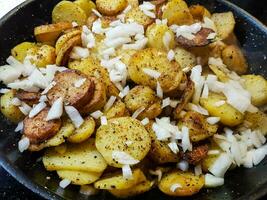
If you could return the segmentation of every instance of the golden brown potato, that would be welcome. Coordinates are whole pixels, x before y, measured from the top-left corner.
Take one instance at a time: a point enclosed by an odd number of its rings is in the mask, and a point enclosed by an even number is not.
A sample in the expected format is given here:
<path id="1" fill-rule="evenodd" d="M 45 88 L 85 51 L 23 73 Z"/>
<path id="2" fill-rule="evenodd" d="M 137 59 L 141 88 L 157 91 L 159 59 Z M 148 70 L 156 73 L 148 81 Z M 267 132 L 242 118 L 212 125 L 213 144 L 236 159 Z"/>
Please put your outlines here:
<path id="1" fill-rule="evenodd" d="M 27 92 L 22 90 L 18 90 L 16 93 L 16 97 L 20 100 L 26 103 L 31 106 L 35 105 L 33 104 L 38 104 L 41 94 L 38 92 Z"/>
<path id="2" fill-rule="evenodd" d="M 153 182 L 147 180 L 140 183 L 139 183 L 131 188 L 121 190 L 117 189 L 109 190 L 110 193 L 116 197 L 121 198 L 125 198 L 134 196 L 139 195 L 146 192 L 150 190 L 154 184 L 153 183 Z"/>
<path id="3" fill-rule="evenodd" d="M 125 16 L 125 20 L 128 22 L 133 21 L 137 22 L 139 24 L 144 26 L 144 30 L 145 29 L 151 24 L 154 22 L 154 19 L 151 18 L 144 14 L 142 10 L 138 7 L 136 7 L 132 8 L 129 12 L 127 12 Z"/>
<path id="4" fill-rule="evenodd" d="M 96 6 L 99 12 L 103 14 L 104 15 L 112 16 L 115 15 L 124 10 L 128 3 L 127 4 L 127 0 L 96 0 Z"/>
<path id="5" fill-rule="evenodd" d="M 139 1 L 137 0 L 127 0 L 129 6 L 130 5 L 133 7 L 138 7 L 139 5 Z"/>
<path id="6" fill-rule="evenodd" d="M 10 90 L 10 91 L 1 96 L 0 101 L 1 111 L 4 116 L 9 120 L 15 123 L 17 123 L 21 121 L 25 116 L 24 115 L 17 106 L 13 105 L 12 102 L 13 98 L 15 98 L 16 92 L 15 90 Z"/>
<path id="7" fill-rule="evenodd" d="M 260 111 L 259 111 L 255 113 L 246 112 L 243 124 L 240 125 L 240 127 L 245 127 L 249 129 L 255 130 L 259 130 L 263 135 L 266 135 L 267 133 L 267 117 L 265 113 Z"/>
<path id="8" fill-rule="evenodd" d="M 174 171 L 166 173 L 161 180 L 159 184 L 159 189 L 164 193 L 171 196 L 190 196 L 199 192 L 200 190 L 204 185 L 204 177 L 202 176 L 195 176 L 193 173 L 189 172 L 184 172 L 176 170 L 174 170 Z M 177 188 L 173 191 L 171 189 L 174 184 L 178 184 L 182 186 Z"/>
<path id="9" fill-rule="evenodd" d="M 56 119 L 47 121 L 46 119 L 49 111 L 49 107 L 47 107 L 44 109 L 35 116 L 31 118 L 30 117 L 26 117 L 23 122 L 23 135 L 30 139 L 30 143 L 35 144 L 41 143 L 46 140 L 47 140 L 55 135 L 60 130 L 61 124 L 61 119 Z"/>
<path id="10" fill-rule="evenodd" d="M 235 20 L 234 16 L 232 12 L 225 12 L 223 13 L 213 13 L 211 17 L 211 19 L 214 23 L 216 27 L 217 31 L 217 35 L 221 40 L 225 39 L 233 32 L 235 24 Z"/>
<path id="11" fill-rule="evenodd" d="M 81 108 L 89 102 L 94 94 L 95 87 L 94 82 L 93 80 L 78 71 L 72 70 L 66 70 L 64 71 L 56 74 L 53 80 L 54 81 L 56 82 L 56 85 L 48 91 L 47 96 L 48 101 L 51 106 L 52 106 L 55 101 L 60 98 L 62 98 L 65 105 L 68 105 L 73 106 L 77 109 Z M 78 87 L 75 86 L 75 83 L 82 79 L 84 80 L 83 84 Z"/>
<path id="12" fill-rule="evenodd" d="M 169 163 L 178 162 L 180 158 L 180 155 L 178 154 L 174 154 L 171 150 L 168 145 L 169 142 L 167 141 L 161 141 L 156 138 L 156 135 L 152 128 L 152 123 L 150 122 L 146 127 L 151 139 L 151 147 L 148 154 L 148 157 L 158 164 Z"/>
<path id="13" fill-rule="evenodd" d="M 246 90 L 248 90 L 251 95 L 251 101 L 253 105 L 257 106 L 261 106 L 266 104 L 267 102 L 267 82 L 265 78 L 260 75 L 254 75 L 250 74 L 252 75 L 243 75 L 242 78 L 244 81 L 244 86 Z"/>
<path id="14" fill-rule="evenodd" d="M 82 143 L 76 144 L 67 144 L 67 149 L 65 153 L 61 154 L 57 152 L 56 152 L 54 148 L 51 148 L 47 149 L 43 157 L 43 163 L 45 167 L 48 171 L 59 170 L 74 170 L 90 172 L 103 172 L 107 166 L 107 165 L 101 154 L 96 150 L 95 145 L 95 141 L 94 139 L 90 139 Z"/>
<path id="15" fill-rule="evenodd" d="M 31 57 L 30 58 L 30 61 L 38 67 L 43 68 L 41 67 L 46 67 L 46 65 L 55 64 L 56 60 L 56 57 L 55 48 L 51 46 L 47 45 L 43 45 L 41 46 L 35 46 L 31 48 L 27 51 L 27 56 Z"/>
<path id="16" fill-rule="evenodd" d="M 86 117 L 84 120 L 83 124 L 77 129 L 74 132 L 69 138 L 68 136 L 68 141 L 74 143 L 79 143 L 83 142 L 89 138 L 94 132 L 95 128 L 95 122 L 93 118 L 91 117 Z"/>
<path id="17" fill-rule="evenodd" d="M 79 25 L 83 25 L 86 23 L 87 17 L 87 16 L 84 10 L 78 5 L 72 2 L 63 0 L 65 1 L 63 1 L 59 2 L 54 8 L 52 12 L 52 21 L 53 23 L 64 22 L 71 22 L 69 23 L 75 22 L 79 24 Z"/>
<path id="18" fill-rule="evenodd" d="M 189 51 L 185 49 L 180 47 L 176 47 L 174 50 L 175 56 L 175 58 L 174 56 L 176 62 L 180 65 L 182 69 L 189 68 L 187 69 L 192 69 L 193 67 L 197 65 L 197 63 L 196 56 L 192 53 Z"/>
<path id="19" fill-rule="evenodd" d="M 209 137 L 210 137 L 216 133 L 217 131 L 218 126 L 216 125 L 212 125 L 208 123 L 203 115 L 199 113 L 192 111 L 188 111 L 182 119 L 181 122 L 184 126 L 188 127 L 189 131 L 190 140 L 193 142 L 199 142 L 199 141 L 207 139 Z"/>
<path id="20" fill-rule="evenodd" d="M 159 76 L 158 81 L 164 93 L 165 92 L 170 92 L 178 88 L 182 78 L 183 73 L 178 63 L 174 61 L 170 62 L 167 58 L 167 54 L 163 51 L 153 48 L 146 48 L 148 49 L 141 50 L 135 53 L 132 57 L 129 64 L 128 69 L 129 75 L 131 79 L 137 84 L 148 86 L 152 88 L 152 89 L 156 89 L 157 85 L 157 82 L 155 78 L 153 78 L 144 72 L 144 69 L 149 69 L 154 70 L 162 74 Z"/>
<path id="21" fill-rule="evenodd" d="M 99 179 L 102 173 L 100 172 L 90 172 L 74 170 L 57 170 L 57 172 L 58 176 L 62 179 L 66 179 L 70 180 L 72 184 L 79 185 L 85 185 L 90 184 L 94 182 Z"/>
<path id="22" fill-rule="evenodd" d="M 50 45 L 54 45 L 57 39 L 61 33 L 65 30 L 72 28 L 72 24 L 69 22 L 58 22 L 60 23 L 44 25 L 38 26 L 34 28 L 34 34 L 37 41 L 42 43 Z"/>
<path id="23" fill-rule="evenodd" d="M 162 17 L 163 19 L 167 19 L 168 21 L 168 25 L 177 24 L 177 25 L 192 24 L 193 22 L 193 18 L 191 14 L 185 1 L 181 0 L 170 0 L 166 5 L 165 9 L 163 10 Z"/>
<path id="24" fill-rule="evenodd" d="M 145 86 L 138 85 L 129 91 L 125 98 L 125 104 L 128 110 L 132 113 L 133 113 L 137 110 L 143 107 L 145 110 L 141 113 L 138 115 L 138 119 L 149 118 L 149 119 L 153 119 L 158 116 L 161 112 L 162 111 L 161 106 L 161 102 L 154 91 L 149 87 Z"/>
<path id="25" fill-rule="evenodd" d="M 247 72 L 248 66 L 247 62 L 240 48 L 235 45 L 228 45 L 222 52 L 222 58 L 223 62 L 229 69 L 234 71 L 239 74 L 243 74 Z"/>
<path id="26" fill-rule="evenodd" d="M 228 126 L 235 126 L 243 122 L 245 116 L 236 109 L 227 103 L 226 102 L 222 105 L 218 106 L 216 106 L 216 102 L 222 101 L 226 101 L 226 99 L 223 95 L 214 93 L 209 93 L 209 94 L 208 98 L 201 98 L 200 101 L 201 106 L 203 106 L 207 111 L 208 109 L 209 114 L 212 116 L 220 117 L 220 122 L 225 125 Z"/>
<path id="27" fill-rule="evenodd" d="M 211 139 L 211 144 L 209 146 L 209 150 L 211 151 L 215 150 L 218 151 L 218 154 L 212 154 L 208 155 L 203 159 L 201 163 L 202 169 L 205 172 L 209 172 L 209 170 L 208 170 L 213 164 L 220 155 L 222 152 L 222 151 L 218 145 L 212 140 Z"/>
<path id="28" fill-rule="evenodd" d="M 96 146 L 99 151 L 104 157 L 108 164 L 114 167 L 122 167 L 122 164 L 115 161 L 112 156 L 113 151 L 122 151 L 128 154 L 137 160 L 141 161 L 145 157 L 148 152 L 150 148 L 151 140 L 148 133 L 140 121 L 137 120 L 130 117 L 119 117 L 121 118 L 116 118 L 109 120 L 107 125 L 101 125 L 98 129 L 96 133 Z M 132 141 L 132 144 L 128 146 L 126 141 Z"/>
<path id="29" fill-rule="evenodd" d="M 94 183 L 94 187 L 98 189 L 102 189 L 113 190 L 117 189 L 119 190 L 128 189 L 136 185 L 141 182 L 146 181 L 146 178 L 143 172 L 139 169 L 134 169 L 132 173 L 132 179 L 126 179 L 123 177 L 121 172 L 117 173 L 113 173 L 109 174 L 105 177 L 105 176 L 96 182 Z"/>
<path id="30" fill-rule="evenodd" d="M 174 34 L 168 26 L 163 24 L 156 24 L 154 23 L 148 27 L 145 34 L 148 39 L 147 47 L 153 47 L 155 48 L 164 50 L 169 51 L 169 49 L 173 49 L 175 46 L 175 36 Z M 164 42 L 166 37 L 170 37 L 170 41 L 168 42 Z"/>
<path id="31" fill-rule="evenodd" d="M 105 115 L 107 119 L 110 119 L 119 117 L 128 116 L 128 111 L 126 107 L 125 102 L 124 104 L 121 100 L 117 100 L 112 106 L 112 107 L 104 112 L 104 117 Z"/>
<path id="32" fill-rule="evenodd" d="M 25 42 L 21 43 L 15 46 L 11 51 L 11 55 L 18 60 L 18 61 L 23 62 L 25 58 L 27 55 L 27 51 L 33 47 L 37 46 L 36 45 L 35 43 L 29 42 Z"/>
<path id="33" fill-rule="evenodd" d="M 87 17 L 89 17 L 92 12 L 92 9 L 95 9 L 96 7 L 95 3 L 93 1 L 89 0 L 75 0 L 74 3 L 78 5 L 81 9 L 83 9 Z"/>
<path id="34" fill-rule="evenodd" d="M 203 17 L 206 17 L 211 18 L 211 14 L 210 13 L 204 6 L 198 5 L 191 5 L 189 8 L 189 10 L 191 14 L 192 15 L 194 20 L 201 21 L 205 18 Z"/>

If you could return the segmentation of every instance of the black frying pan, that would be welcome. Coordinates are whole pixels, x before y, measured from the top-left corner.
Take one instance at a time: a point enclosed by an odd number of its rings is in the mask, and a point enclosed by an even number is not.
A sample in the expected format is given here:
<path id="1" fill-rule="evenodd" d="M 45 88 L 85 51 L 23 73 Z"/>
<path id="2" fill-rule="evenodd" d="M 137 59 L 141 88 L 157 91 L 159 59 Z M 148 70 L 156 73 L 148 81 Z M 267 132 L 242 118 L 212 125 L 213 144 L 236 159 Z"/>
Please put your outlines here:
<path id="1" fill-rule="evenodd" d="M 48 172 L 43 168 L 42 163 L 36 161 L 41 156 L 37 154 L 32 154 L 28 152 L 20 154 L 17 149 L 17 145 L 20 135 L 13 131 L 15 127 L 1 115 L 0 118 L 0 164 L 14 177 L 21 183 L 34 192 L 47 199 L 89 199 L 85 196 L 79 194 L 79 188 L 71 185 L 64 190 L 58 187 L 59 180 L 56 174 Z M 189 4 L 201 3 L 213 12 L 233 11 L 237 22 L 235 32 L 246 54 L 249 64 L 250 72 L 267 76 L 267 28 L 253 17 L 243 10 L 232 4 L 224 0 L 187 0 Z M 33 40 L 33 28 L 38 25 L 46 23 L 50 21 L 51 12 L 53 8 L 59 0 L 28 0 L 13 10 L 0 20 L 0 65 L 4 64 L 6 59 L 9 55 L 12 47 L 21 42 L 27 40 Z M 267 158 L 261 164 L 251 169 L 239 168 L 227 173 L 225 180 L 225 186 L 211 190 L 204 190 L 198 194 L 187 199 L 197 199 L 201 200 L 218 199 L 242 199 L 246 200 L 253 199 L 257 199 L 267 194 Z M 163 200 L 175 199 L 162 194 L 159 190 L 156 189 L 137 197 L 131 199 L 158 200 L 165 199 Z M 90 200 L 110 200 L 115 198 L 106 193 L 102 193 L 96 196 L 89 197 Z M 46 179 L 47 175 L 53 178 L 50 180 Z"/>

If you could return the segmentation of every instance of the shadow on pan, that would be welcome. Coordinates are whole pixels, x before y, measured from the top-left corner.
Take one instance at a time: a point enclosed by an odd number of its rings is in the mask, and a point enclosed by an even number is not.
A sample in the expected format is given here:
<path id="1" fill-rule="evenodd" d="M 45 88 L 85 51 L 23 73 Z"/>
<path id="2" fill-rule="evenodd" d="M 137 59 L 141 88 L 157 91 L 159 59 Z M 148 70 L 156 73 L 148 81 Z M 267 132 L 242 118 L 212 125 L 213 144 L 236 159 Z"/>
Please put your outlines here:
<path id="1" fill-rule="evenodd" d="M 1 114 L 0 119 L 0 163 L 7 171 L 21 183 L 34 192 L 47 199 L 87 199 L 89 198 L 79 193 L 79 188 L 75 186 L 70 186 L 64 190 L 58 187 L 59 180 L 54 173 L 48 172 L 44 169 L 41 162 L 35 162 L 42 155 L 28 152 L 20 154 L 17 149 L 17 143 L 20 137 L 19 133 L 14 133 L 14 125 L 5 120 Z M 223 0 L 206 0 L 204 1 L 196 0 L 187 1 L 189 5 L 199 3 L 203 5 L 213 12 L 233 11 L 237 21 L 235 32 L 247 57 L 251 73 L 260 74 L 267 77 L 267 28 L 262 24 L 243 10 L 228 2 Z M 28 0 L 7 14 L 0 22 L 0 65 L 5 64 L 5 59 L 9 56 L 11 48 L 22 41 L 33 41 L 33 29 L 35 26 L 47 23 L 52 20 L 50 19 L 52 8 L 61 0 L 47 0 L 43 1 L 33 0 Z M 246 200 L 253 199 L 257 199 L 267 194 L 267 169 L 266 171 L 267 158 L 259 165 L 251 169 L 240 168 L 227 173 L 225 180 L 225 186 L 210 190 L 203 190 L 192 198 L 199 200 L 224 199 L 242 199 Z M 166 200 L 175 198 L 167 196 L 155 189 L 140 196 L 130 199 L 143 199 Z M 109 194 L 103 192 L 96 196 L 89 197 L 90 200 L 109 200 L 116 199 Z M 46 179 L 47 176 L 54 177 L 50 180 Z"/>

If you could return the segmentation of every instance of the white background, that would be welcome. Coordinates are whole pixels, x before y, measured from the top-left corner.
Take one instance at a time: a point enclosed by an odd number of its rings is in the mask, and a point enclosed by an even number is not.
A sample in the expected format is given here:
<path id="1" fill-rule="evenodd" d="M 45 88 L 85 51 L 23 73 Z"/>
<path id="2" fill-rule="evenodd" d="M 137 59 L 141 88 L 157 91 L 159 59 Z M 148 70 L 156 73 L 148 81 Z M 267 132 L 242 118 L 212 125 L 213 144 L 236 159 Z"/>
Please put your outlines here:
<path id="1" fill-rule="evenodd" d="M 0 0 L 0 18 L 4 16 L 5 14 L 16 6 L 26 0 Z"/>

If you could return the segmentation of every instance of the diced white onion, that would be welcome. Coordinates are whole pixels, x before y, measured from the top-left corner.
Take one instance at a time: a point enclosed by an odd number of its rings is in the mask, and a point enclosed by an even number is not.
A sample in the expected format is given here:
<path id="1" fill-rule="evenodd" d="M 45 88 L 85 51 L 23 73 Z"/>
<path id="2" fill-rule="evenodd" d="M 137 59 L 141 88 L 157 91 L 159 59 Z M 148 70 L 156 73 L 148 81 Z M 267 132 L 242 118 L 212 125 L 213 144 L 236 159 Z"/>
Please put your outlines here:
<path id="1" fill-rule="evenodd" d="M 71 106 L 66 106 L 64 107 L 67 114 L 76 128 L 78 128 L 82 125 L 84 121 L 78 110 L 75 107 Z"/>
<path id="2" fill-rule="evenodd" d="M 158 97 L 162 99 L 163 97 L 163 91 L 161 87 L 159 82 L 157 81 L 156 93 Z"/>
<path id="3" fill-rule="evenodd" d="M 77 22 L 73 21 L 72 24 L 73 29 L 74 28 L 78 26 Z"/>
<path id="4" fill-rule="evenodd" d="M 40 102 L 40 103 L 33 107 L 29 114 L 29 118 L 31 118 L 35 116 L 40 112 L 46 107 L 46 103 L 42 102 Z"/>
<path id="5" fill-rule="evenodd" d="M 78 88 L 82 86 L 86 80 L 86 78 L 82 78 L 74 82 L 74 86 Z"/>
<path id="6" fill-rule="evenodd" d="M 224 105 L 226 102 L 223 100 L 219 101 L 218 101 L 214 103 L 214 106 L 218 107 Z"/>
<path id="7" fill-rule="evenodd" d="M 90 114 L 93 118 L 98 119 L 104 114 L 99 110 L 96 111 Z"/>
<path id="8" fill-rule="evenodd" d="M 101 125 L 107 125 L 107 120 L 106 116 L 102 116 L 100 117 L 101 123 Z"/>
<path id="9" fill-rule="evenodd" d="M 216 155 L 220 154 L 220 151 L 218 150 L 209 150 L 208 153 L 208 155 Z"/>
<path id="10" fill-rule="evenodd" d="M 170 50 L 169 51 L 167 55 L 168 60 L 170 61 L 174 60 L 174 58 L 175 54 L 173 50 L 172 49 Z"/>
<path id="11" fill-rule="evenodd" d="M 71 181 L 67 179 L 64 179 L 60 181 L 59 186 L 64 189 L 69 185 L 70 185 Z"/>
<path id="12" fill-rule="evenodd" d="M 156 17 L 155 13 L 148 10 L 142 10 L 145 15 L 151 18 L 156 18 Z"/>
<path id="13" fill-rule="evenodd" d="M 100 18 L 103 16 L 95 9 L 92 9 L 92 11 L 94 14 Z"/>
<path id="14" fill-rule="evenodd" d="M 207 84 L 205 82 L 203 89 L 201 97 L 204 98 L 208 98 L 209 94 L 209 89 Z"/>
<path id="15" fill-rule="evenodd" d="M 72 52 L 70 54 L 70 58 L 73 59 L 81 59 L 89 57 L 90 53 L 88 49 L 87 48 L 83 48 L 78 46 L 75 46 L 72 50 Z M 89 43 L 88 41 L 87 44 Z"/>
<path id="16" fill-rule="evenodd" d="M 41 94 L 43 95 L 47 94 L 49 90 L 53 88 L 56 84 L 55 80 L 54 82 L 53 80 L 43 91 Z"/>
<path id="17" fill-rule="evenodd" d="M 209 124 L 213 125 L 219 122 L 220 121 L 220 117 L 209 117 L 206 119 Z"/>
<path id="18" fill-rule="evenodd" d="M 112 154 L 112 159 L 116 161 L 120 164 L 125 165 L 134 165 L 140 162 L 138 161 L 140 160 L 137 160 L 130 155 L 122 151 L 113 151 Z"/>
<path id="19" fill-rule="evenodd" d="M 110 109 L 113 105 L 116 100 L 116 96 L 111 96 L 104 107 L 105 112 L 106 111 Z"/>
<path id="20" fill-rule="evenodd" d="M 130 165 L 124 165 L 123 164 L 122 169 L 123 178 L 128 180 L 133 178 L 132 171 L 130 167 Z"/>
<path id="21" fill-rule="evenodd" d="M 206 109 L 199 105 L 191 104 L 190 102 L 189 107 L 190 105 L 190 109 L 203 115 L 209 115 L 208 111 Z"/>
<path id="22" fill-rule="evenodd" d="M 171 101 L 170 102 L 170 97 L 166 97 L 168 98 L 163 99 L 161 108 L 164 108 L 170 105 Z"/>
<path id="23" fill-rule="evenodd" d="M 209 168 L 208 170 L 214 175 L 218 177 L 223 177 L 226 171 L 228 170 L 232 163 L 232 160 L 227 153 L 222 153 Z"/>
<path id="24" fill-rule="evenodd" d="M 163 36 L 162 40 L 164 45 L 167 50 L 169 50 L 169 48 L 170 42 L 172 38 L 170 33 L 169 32 L 165 32 L 165 34 Z M 174 52 L 171 52 L 170 55 L 170 57 L 173 57 L 174 59 Z M 169 59 L 169 55 L 166 57 L 171 61 L 170 59 Z"/>
<path id="25" fill-rule="evenodd" d="M 0 90 L 0 94 L 4 94 L 10 91 L 10 89 L 2 88 Z"/>
<path id="26" fill-rule="evenodd" d="M 28 114 L 31 110 L 32 108 L 24 102 L 22 102 L 21 106 L 19 108 L 21 112 L 25 115 L 29 115 Z"/>
<path id="27" fill-rule="evenodd" d="M 160 181 L 162 177 L 163 174 L 161 170 L 159 169 L 158 169 L 154 171 L 153 170 L 149 170 L 149 172 L 150 174 L 158 176 L 158 181 Z"/>
<path id="28" fill-rule="evenodd" d="M 30 145 L 30 141 L 29 138 L 25 137 L 21 139 L 18 143 L 18 148 L 20 152 L 22 152 L 28 149 Z"/>
<path id="29" fill-rule="evenodd" d="M 183 152 L 188 151 L 186 150 L 192 151 L 192 145 L 190 141 L 189 134 L 189 129 L 187 127 L 183 126 L 182 129 L 182 146 Z"/>
<path id="30" fill-rule="evenodd" d="M 142 108 L 138 108 L 132 115 L 133 116 L 131 117 L 136 119 L 145 109 L 145 107 L 140 107 Z"/>
<path id="31" fill-rule="evenodd" d="M 62 116 L 63 112 L 63 98 L 61 97 L 59 98 L 54 102 L 47 115 L 46 120 L 47 121 L 51 120 L 58 119 Z"/>
<path id="32" fill-rule="evenodd" d="M 202 174 L 202 169 L 201 164 L 199 164 L 195 166 L 194 169 L 195 175 L 198 176 Z"/>
<path id="33" fill-rule="evenodd" d="M 177 168 L 183 171 L 188 171 L 189 165 L 189 163 L 187 161 L 183 160 L 177 163 Z"/>
<path id="34" fill-rule="evenodd" d="M 128 85 L 125 87 L 124 88 L 119 94 L 119 97 L 122 98 L 123 98 L 129 93 L 130 89 Z"/>
<path id="35" fill-rule="evenodd" d="M 39 102 L 46 102 L 48 100 L 46 95 L 42 95 L 39 100 Z"/>
<path id="36" fill-rule="evenodd" d="M 149 123 L 149 119 L 147 117 L 145 118 L 140 122 L 144 125 L 144 126 L 148 124 Z"/>
<path id="37" fill-rule="evenodd" d="M 176 108 L 177 104 L 178 106 L 179 100 L 171 100 L 170 103 L 170 105 L 172 108 Z"/>
<path id="38" fill-rule="evenodd" d="M 143 72 L 149 76 L 155 79 L 158 79 L 161 75 L 161 73 L 155 70 L 147 68 L 143 68 Z"/>
<path id="39" fill-rule="evenodd" d="M 172 142 L 168 143 L 168 146 L 174 154 L 177 154 L 179 151 L 179 149 L 176 142 Z"/>
<path id="40" fill-rule="evenodd" d="M 15 97 L 11 100 L 11 104 L 15 106 L 20 106 L 22 104 L 21 100 L 16 97 Z"/>
<path id="41" fill-rule="evenodd" d="M 22 131 L 24 126 L 23 121 L 22 121 L 18 123 L 16 129 L 15 127 L 15 132 L 21 132 Z"/>
<path id="42" fill-rule="evenodd" d="M 176 189 L 181 188 L 182 188 L 182 185 L 179 183 L 174 183 L 176 184 L 172 184 L 170 188 L 170 191 L 174 193 L 176 190 Z"/>
<path id="43" fill-rule="evenodd" d="M 217 177 L 210 174 L 205 174 L 205 187 L 210 188 L 218 187 L 223 185 L 224 183 L 224 178 Z"/>

